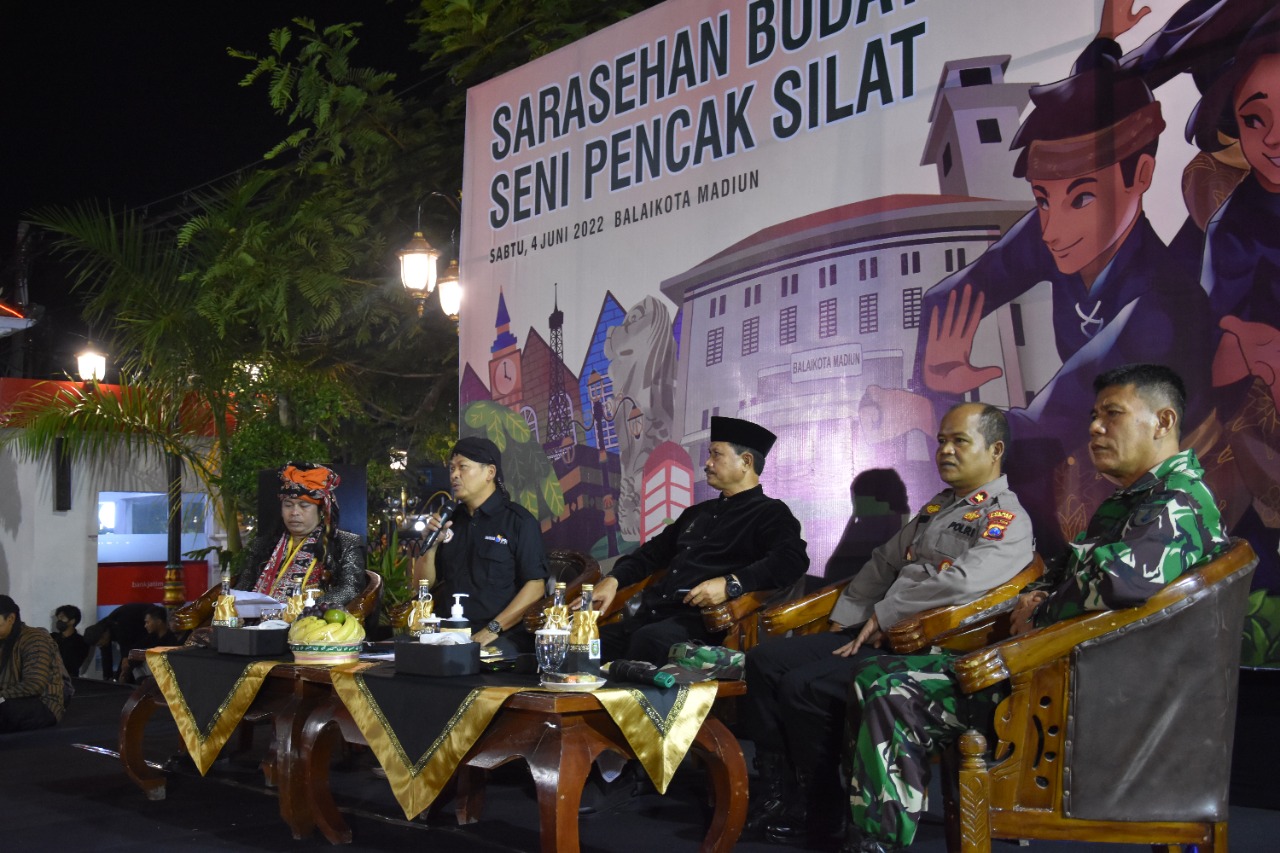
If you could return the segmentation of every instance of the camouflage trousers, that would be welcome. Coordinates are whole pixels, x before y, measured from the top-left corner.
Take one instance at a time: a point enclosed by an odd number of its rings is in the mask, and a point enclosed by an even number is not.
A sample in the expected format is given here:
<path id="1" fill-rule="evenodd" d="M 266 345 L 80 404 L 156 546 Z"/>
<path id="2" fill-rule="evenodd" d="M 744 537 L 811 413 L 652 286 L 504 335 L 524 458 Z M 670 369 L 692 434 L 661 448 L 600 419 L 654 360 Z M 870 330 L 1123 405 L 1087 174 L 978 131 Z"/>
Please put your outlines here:
<path id="1" fill-rule="evenodd" d="M 969 709 L 951 672 L 951 656 L 944 654 L 900 656 L 885 655 L 868 659 L 857 668 L 850 689 L 846 762 L 852 823 L 866 837 L 902 847 L 910 846 L 927 803 L 931 753 L 950 742 L 968 727 Z"/>

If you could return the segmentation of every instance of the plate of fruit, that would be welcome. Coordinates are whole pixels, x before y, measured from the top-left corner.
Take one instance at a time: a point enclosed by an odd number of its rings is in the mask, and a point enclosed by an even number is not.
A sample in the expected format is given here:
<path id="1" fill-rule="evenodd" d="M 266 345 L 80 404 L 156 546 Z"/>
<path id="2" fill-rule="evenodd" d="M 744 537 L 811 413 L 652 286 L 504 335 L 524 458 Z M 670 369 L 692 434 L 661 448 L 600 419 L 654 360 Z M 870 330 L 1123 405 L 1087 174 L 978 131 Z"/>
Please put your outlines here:
<path id="1" fill-rule="evenodd" d="M 340 609 L 332 608 L 325 610 L 314 608 L 303 612 L 290 628 L 288 638 L 295 661 L 302 664 L 337 664 L 357 661 L 366 634 L 358 618 Z"/>
<path id="2" fill-rule="evenodd" d="M 541 674 L 541 687 L 551 690 L 563 692 L 591 692 L 605 684 L 607 679 L 587 673 L 554 673 L 549 672 Z"/>

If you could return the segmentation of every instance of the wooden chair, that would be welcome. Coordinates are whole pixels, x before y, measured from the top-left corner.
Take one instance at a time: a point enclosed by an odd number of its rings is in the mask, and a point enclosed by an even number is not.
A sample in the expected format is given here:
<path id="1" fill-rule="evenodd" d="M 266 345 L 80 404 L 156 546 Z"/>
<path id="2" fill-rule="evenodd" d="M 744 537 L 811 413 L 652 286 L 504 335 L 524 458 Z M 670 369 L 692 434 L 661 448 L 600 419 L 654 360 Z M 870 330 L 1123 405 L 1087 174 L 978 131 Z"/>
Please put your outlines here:
<path id="1" fill-rule="evenodd" d="M 1033 560 L 1013 577 L 969 603 L 929 609 L 890 626 L 885 633 L 892 651 L 901 655 L 916 652 L 930 645 L 940 636 L 974 622 L 1011 611 L 1019 592 L 1044 574 L 1045 566 L 1039 554 L 1033 554 Z M 789 631 L 795 634 L 811 634 L 827 631 L 831 612 L 849 580 L 845 579 L 821 588 L 802 598 L 781 603 L 766 610 L 760 618 L 761 627 L 767 636 L 782 636 Z"/>
<path id="2" fill-rule="evenodd" d="M 958 658 L 954 668 L 962 689 L 969 694 L 1009 681 L 1009 695 L 996 707 L 993 749 L 984 734 L 972 729 L 960 737 L 959 800 L 954 835 L 964 853 L 989 851 L 991 838 L 1030 838 L 1149 843 L 1161 851 L 1195 843 L 1203 851 L 1226 850 L 1228 787 L 1234 729 L 1241 633 L 1250 577 L 1258 559 L 1247 542 L 1237 540 L 1226 554 L 1173 581 L 1140 607 L 1087 614 L 1015 637 Z M 1000 627 L 991 621 L 957 631 L 956 639 L 967 646 Z"/>
<path id="3" fill-rule="evenodd" d="M 210 625 L 216 600 L 221 593 L 221 584 L 216 584 L 196 599 L 175 610 L 169 617 L 171 629 L 176 633 L 189 632 Z M 344 609 L 347 613 L 357 616 L 363 622 L 375 609 L 380 601 L 383 587 L 383 579 L 377 572 L 366 570 L 366 584 L 364 590 L 347 604 Z"/>
<path id="4" fill-rule="evenodd" d="M 747 592 L 737 598 L 701 609 L 704 627 L 710 632 L 726 634 L 720 645 L 744 652 L 754 647 L 760 639 L 760 619 L 765 610 L 776 605 L 788 595 L 789 590 L 768 589 Z M 619 589 L 608 609 L 601 614 L 599 622 L 605 624 L 621 620 L 628 605 L 648 587 L 665 576 L 665 570 L 657 572 L 638 582 Z"/>

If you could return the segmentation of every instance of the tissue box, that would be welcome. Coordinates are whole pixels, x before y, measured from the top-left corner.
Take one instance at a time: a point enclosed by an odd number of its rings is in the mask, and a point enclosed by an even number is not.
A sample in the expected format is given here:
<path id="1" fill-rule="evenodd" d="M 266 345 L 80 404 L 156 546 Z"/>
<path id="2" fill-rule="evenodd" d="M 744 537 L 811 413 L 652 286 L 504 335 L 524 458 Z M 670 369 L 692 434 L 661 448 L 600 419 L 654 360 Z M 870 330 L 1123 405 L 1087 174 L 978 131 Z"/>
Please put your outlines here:
<path id="1" fill-rule="evenodd" d="M 214 632 L 214 642 L 218 653 L 251 656 L 282 656 L 286 654 L 288 629 L 263 629 L 229 628 L 215 625 Z"/>
<path id="2" fill-rule="evenodd" d="M 414 640 L 397 640 L 394 645 L 394 659 L 396 672 L 432 676 L 455 676 L 475 674 L 480 671 L 480 645 L 474 642 L 457 645 L 442 645 L 424 644 Z"/>

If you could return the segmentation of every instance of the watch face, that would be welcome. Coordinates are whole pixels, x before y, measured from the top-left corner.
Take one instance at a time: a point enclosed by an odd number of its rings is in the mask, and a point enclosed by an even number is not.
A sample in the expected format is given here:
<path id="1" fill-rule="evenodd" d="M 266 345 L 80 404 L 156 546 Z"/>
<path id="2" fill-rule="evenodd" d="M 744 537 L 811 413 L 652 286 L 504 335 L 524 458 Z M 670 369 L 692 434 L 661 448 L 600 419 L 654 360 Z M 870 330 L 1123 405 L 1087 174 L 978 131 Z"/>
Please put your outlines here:
<path id="1" fill-rule="evenodd" d="M 495 634 L 500 634 L 502 630 L 500 623 L 495 620 L 489 623 L 486 627 L 490 632 Z"/>

